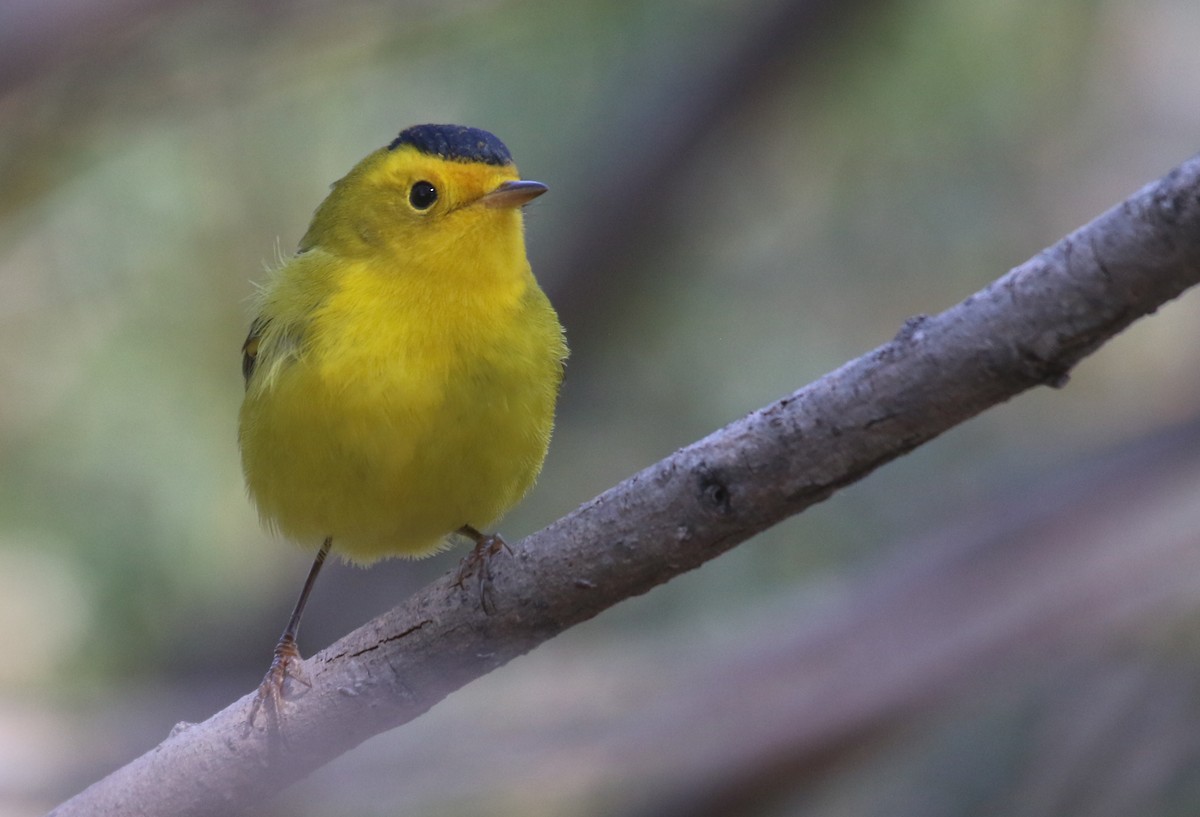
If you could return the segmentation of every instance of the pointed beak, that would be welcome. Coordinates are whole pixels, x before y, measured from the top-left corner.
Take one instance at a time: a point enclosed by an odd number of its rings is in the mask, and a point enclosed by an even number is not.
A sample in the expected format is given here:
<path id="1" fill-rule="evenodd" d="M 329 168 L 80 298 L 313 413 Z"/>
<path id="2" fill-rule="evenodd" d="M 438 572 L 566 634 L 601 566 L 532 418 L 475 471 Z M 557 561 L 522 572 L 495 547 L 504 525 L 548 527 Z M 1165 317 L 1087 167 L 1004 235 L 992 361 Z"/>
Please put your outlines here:
<path id="1" fill-rule="evenodd" d="M 547 186 L 539 182 L 527 180 L 517 180 L 503 182 L 494 190 L 478 198 L 477 203 L 486 207 L 497 208 L 505 208 L 520 207 L 549 190 Z"/>

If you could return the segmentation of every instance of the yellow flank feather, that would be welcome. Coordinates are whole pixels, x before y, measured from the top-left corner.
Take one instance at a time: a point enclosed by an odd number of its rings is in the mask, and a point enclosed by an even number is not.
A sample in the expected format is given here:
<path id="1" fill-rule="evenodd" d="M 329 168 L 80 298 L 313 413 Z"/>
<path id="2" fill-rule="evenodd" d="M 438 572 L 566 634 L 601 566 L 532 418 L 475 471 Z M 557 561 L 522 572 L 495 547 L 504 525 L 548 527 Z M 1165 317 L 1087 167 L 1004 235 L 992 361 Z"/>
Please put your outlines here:
<path id="1" fill-rule="evenodd" d="M 329 538 L 334 552 L 362 564 L 389 556 L 420 556 L 440 549 L 447 535 L 465 526 L 485 529 L 525 495 L 540 471 L 550 437 L 556 398 L 567 351 L 557 316 L 532 275 L 525 253 L 521 205 L 546 189 L 536 182 L 521 182 L 504 146 L 487 132 L 453 126 L 419 126 L 403 132 L 392 145 L 371 153 L 338 183 L 317 210 L 297 253 L 273 274 L 258 296 L 257 315 L 243 351 L 246 392 L 240 415 L 240 444 L 247 485 L 265 523 L 314 550 Z"/>

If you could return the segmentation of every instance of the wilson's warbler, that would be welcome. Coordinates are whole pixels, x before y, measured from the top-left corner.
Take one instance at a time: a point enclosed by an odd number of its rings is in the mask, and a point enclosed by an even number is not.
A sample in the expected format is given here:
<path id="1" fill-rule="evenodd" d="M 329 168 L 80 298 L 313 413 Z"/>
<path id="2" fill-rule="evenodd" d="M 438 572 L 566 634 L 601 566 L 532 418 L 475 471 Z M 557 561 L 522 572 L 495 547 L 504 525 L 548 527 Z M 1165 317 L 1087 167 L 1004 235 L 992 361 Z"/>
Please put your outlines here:
<path id="1" fill-rule="evenodd" d="M 521 207 L 548 189 L 539 182 L 521 180 L 506 145 L 485 130 L 451 125 L 420 125 L 403 130 L 389 145 L 370 154 L 337 183 L 317 209 L 295 255 L 279 268 L 257 295 L 257 313 L 242 351 L 246 391 L 240 414 L 239 442 L 248 489 L 267 526 L 319 552 L 254 703 L 249 722 L 264 703 L 278 711 L 284 680 L 299 673 L 298 626 L 308 593 L 329 551 L 362 565 L 388 556 L 423 556 L 443 548 L 450 534 L 459 533 L 475 541 L 475 549 L 459 572 L 459 581 L 505 546 L 499 537 L 481 533 L 528 492 L 540 470 L 547 450 L 567 348 L 557 315 L 533 276 L 526 255 Z"/>

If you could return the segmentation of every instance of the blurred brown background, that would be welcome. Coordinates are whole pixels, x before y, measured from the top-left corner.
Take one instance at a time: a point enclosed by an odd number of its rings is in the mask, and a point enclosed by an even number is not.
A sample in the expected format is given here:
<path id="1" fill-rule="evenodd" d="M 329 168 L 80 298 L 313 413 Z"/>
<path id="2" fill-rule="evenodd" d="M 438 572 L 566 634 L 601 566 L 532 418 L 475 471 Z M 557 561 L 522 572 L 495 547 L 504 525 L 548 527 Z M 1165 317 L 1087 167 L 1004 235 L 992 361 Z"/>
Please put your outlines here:
<path id="1" fill-rule="evenodd" d="M 240 355 L 253 281 L 296 243 L 329 183 L 408 124 L 445 121 L 487 127 L 508 143 L 525 175 L 553 191 L 527 211 L 533 267 L 561 309 L 573 348 L 555 441 L 539 488 L 501 527 L 513 541 L 665 454 L 888 339 L 911 314 L 943 310 L 1200 149 L 1200 6 L 1190 0 L 1003 0 L 999 2 L 642 2 L 634 0 L 254 3 L 129 0 L 0 1 L 0 646 L 0 817 L 36 815 L 161 740 L 178 720 L 200 720 L 257 684 L 310 558 L 261 531 L 244 493 L 235 444 Z M 413 725 L 368 742 L 263 808 L 262 815 L 701 813 L 696 791 L 731 814 L 1192 814 L 1200 791 L 1200 645 L 1194 609 L 1200 586 L 1200 334 L 1200 300 L 1192 293 L 1129 331 L 1081 365 L 1064 391 L 1039 390 L 983 416 L 704 568 L 619 607 L 456 694 Z M 301 642 L 309 654 L 456 564 L 457 552 L 424 561 L 333 568 L 316 589 Z M 823 697 L 810 669 L 861 680 L 864 690 L 828 707 L 842 732 L 807 734 Z M 730 715 L 759 702 L 759 718 Z M 784 688 L 803 702 L 762 696 Z"/>

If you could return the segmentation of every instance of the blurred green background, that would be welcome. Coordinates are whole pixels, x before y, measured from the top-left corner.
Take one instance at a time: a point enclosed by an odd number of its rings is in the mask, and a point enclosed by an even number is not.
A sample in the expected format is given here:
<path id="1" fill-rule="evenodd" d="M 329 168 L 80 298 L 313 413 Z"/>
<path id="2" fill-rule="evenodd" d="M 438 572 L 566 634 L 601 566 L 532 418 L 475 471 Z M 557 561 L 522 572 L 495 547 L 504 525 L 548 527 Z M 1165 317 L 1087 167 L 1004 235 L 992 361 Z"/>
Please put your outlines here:
<path id="1" fill-rule="evenodd" d="M 408 124 L 449 121 L 488 128 L 508 143 L 525 175 L 552 189 L 527 210 L 533 268 L 559 307 L 573 347 L 554 444 L 538 489 L 501 527 L 512 542 L 664 455 L 889 339 L 911 314 L 942 311 L 1200 149 L 1200 6 L 1192 0 L 1042 0 L 874 2 L 642 2 L 638 0 L 283 3 L 4 0 L 0 5 L 0 645 L 0 817 L 37 814 L 160 741 L 177 721 L 202 719 L 257 684 L 311 557 L 263 533 L 244 493 L 236 447 L 239 364 L 253 282 L 295 245 L 329 183 Z M 621 606 L 458 693 L 413 726 L 369 742 L 263 808 L 261 814 L 619 814 L 654 784 L 652 768 L 636 781 L 588 754 L 589 743 L 623 727 L 631 704 L 667 694 L 674 660 L 703 673 L 746 639 L 793 629 L 771 605 L 825 598 L 905 558 L 901 544 L 971 518 L 969 509 L 1200 415 L 1200 301 L 1193 293 L 1129 330 L 1079 367 L 1064 391 L 1039 390 L 992 411 L 696 572 Z M 1200 791 L 1196 753 L 1179 752 L 1132 801 L 1055 794 L 1068 776 L 1031 779 L 1027 761 L 1072 682 L 1056 680 L 955 699 L 748 813 L 866 814 L 1057 813 L 1184 813 Z M 301 646 L 310 654 L 455 565 L 460 552 L 429 559 L 327 571 L 309 607 Z M 1153 650 L 1200 679 L 1194 647 Z M 1154 644 L 1190 625 L 1186 603 Z M 1200 694 L 1169 698 L 1193 718 Z M 1093 727 L 1086 706 L 1064 733 Z M 1200 493 L 1179 492 L 1186 511 Z"/>

